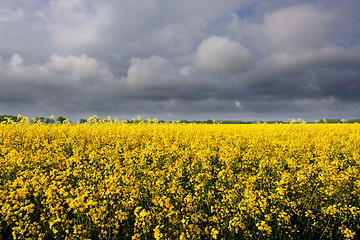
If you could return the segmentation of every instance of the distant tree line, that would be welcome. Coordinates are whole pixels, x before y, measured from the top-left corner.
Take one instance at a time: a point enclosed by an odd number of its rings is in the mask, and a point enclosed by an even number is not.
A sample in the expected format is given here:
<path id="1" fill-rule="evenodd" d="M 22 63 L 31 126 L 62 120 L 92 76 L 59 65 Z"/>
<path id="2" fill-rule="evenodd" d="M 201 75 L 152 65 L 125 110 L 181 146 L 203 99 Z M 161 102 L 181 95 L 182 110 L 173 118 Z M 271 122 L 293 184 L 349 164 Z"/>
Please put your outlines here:
<path id="1" fill-rule="evenodd" d="M 252 121 L 232 120 L 212 120 L 208 119 L 208 120 L 203 121 L 193 120 L 195 121 L 181 120 L 178 122 L 183 123 L 204 123 L 211 124 L 209 123 L 224 124 L 256 124 L 261 123 L 261 124 L 266 122 L 268 124 L 273 124 L 280 123 L 285 124 L 290 122 L 280 121 Z M 355 119 L 351 119 L 347 120 L 343 119 L 332 119 L 324 118 L 319 121 L 311 122 L 306 122 L 309 123 L 360 123 L 360 119 L 359 118 Z"/>
<path id="2" fill-rule="evenodd" d="M 31 122 L 29 123 L 36 123 L 40 122 L 46 124 L 64 123 L 66 119 L 65 117 L 59 116 L 56 120 L 56 121 L 52 118 L 39 117 L 35 117 L 29 121 Z M 13 121 L 14 122 L 19 122 L 21 121 L 21 117 L 16 116 L 12 115 L 0 115 L 0 122 L 6 122 L 9 120 Z"/>
<path id="3" fill-rule="evenodd" d="M 36 117 L 32 119 L 31 122 L 31 123 L 35 123 L 40 122 L 47 124 L 54 124 L 55 122 L 56 121 L 52 118 L 38 117 Z"/>
<path id="4" fill-rule="evenodd" d="M 36 117 L 31 120 L 31 123 L 36 123 L 40 122 L 46 124 L 53 124 L 58 123 L 60 124 L 64 123 L 67 119 L 65 117 L 59 116 L 56 120 L 56 122 L 53 118 L 37 117 Z"/>
<path id="5" fill-rule="evenodd" d="M 207 120 L 194 120 L 190 121 L 188 120 L 184 120 L 176 121 L 177 123 L 186 123 L 209 124 L 251 124 L 266 123 L 270 124 L 281 123 L 288 123 L 290 122 L 278 121 L 253 121 L 231 120 L 213 120 L 209 119 Z M 36 123 L 40 122 L 46 124 L 50 124 L 70 122 L 71 123 L 68 119 L 62 116 L 58 116 L 55 121 L 54 118 L 36 117 L 30 120 L 30 123 Z M 360 118 L 346 120 L 344 119 L 335 119 L 325 118 L 315 122 L 322 123 L 360 123 Z M 10 120 L 14 122 L 20 122 L 19 116 L 9 115 L 0 115 L 0 122 L 6 122 Z M 91 122 L 107 122 L 116 121 L 118 120 L 103 119 L 93 118 Z M 124 120 L 123 123 L 139 123 L 144 121 L 139 118 L 134 120 L 134 118 L 131 120 Z M 82 124 L 87 123 L 90 121 L 87 119 L 80 119 L 78 123 Z M 162 120 L 157 120 L 158 123 L 166 123 L 166 121 Z M 175 121 L 171 121 L 168 123 L 175 122 Z M 312 121 L 307 123 L 313 123 Z"/>
<path id="6" fill-rule="evenodd" d="M 339 119 L 328 119 L 324 118 L 326 119 L 322 119 L 318 122 L 323 123 L 341 123 L 341 120 Z"/>
<path id="7" fill-rule="evenodd" d="M 0 122 L 4 122 L 4 121 L 6 122 L 9 118 L 11 121 L 18 122 L 18 118 L 17 116 L 9 115 L 0 115 Z"/>
<path id="8" fill-rule="evenodd" d="M 323 123 L 353 123 L 357 122 L 355 123 L 360 123 L 360 119 L 359 118 L 355 119 L 351 119 L 347 120 L 343 119 L 342 120 L 338 119 L 329 119 L 325 118 L 323 119 L 322 119 L 318 122 Z"/>
<path id="9" fill-rule="evenodd" d="M 208 124 L 254 124 L 263 123 L 265 122 L 269 124 L 281 123 L 285 123 L 282 121 L 251 121 L 233 120 L 213 120 L 210 119 L 202 121 L 196 120 L 191 121 L 185 120 L 181 120 L 178 122 L 183 123 L 191 123 Z"/>
<path id="10" fill-rule="evenodd" d="M 360 119 L 351 119 L 344 121 L 347 123 L 356 123 L 354 122 L 359 123 L 360 123 Z"/>

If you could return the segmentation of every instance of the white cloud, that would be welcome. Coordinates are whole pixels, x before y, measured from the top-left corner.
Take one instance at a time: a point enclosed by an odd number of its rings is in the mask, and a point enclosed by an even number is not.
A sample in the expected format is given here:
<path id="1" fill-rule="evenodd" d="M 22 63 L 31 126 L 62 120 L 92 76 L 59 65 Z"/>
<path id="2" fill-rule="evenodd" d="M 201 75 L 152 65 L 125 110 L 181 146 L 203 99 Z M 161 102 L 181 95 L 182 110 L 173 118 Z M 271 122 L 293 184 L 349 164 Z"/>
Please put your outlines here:
<path id="1" fill-rule="evenodd" d="M 46 63 L 46 68 L 50 70 L 62 71 L 68 73 L 73 79 L 77 80 L 85 78 L 92 78 L 96 77 L 105 79 L 113 77 L 111 73 L 108 69 L 104 67 L 94 58 L 90 58 L 85 54 L 78 57 L 71 55 L 64 57 L 55 54 L 50 57 L 50 61 Z"/>
<path id="2" fill-rule="evenodd" d="M 230 40 L 226 38 L 217 36 L 214 36 L 209 38 L 202 41 L 198 47 L 194 55 L 194 64 L 197 68 L 206 72 L 213 73 L 219 73 L 232 74 L 242 72 L 249 69 L 253 66 L 253 59 L 251 54 L 248 49 L 244 47 L 238 43 Z"/>
<path id="3" fill-rule="evenodd" d="M 21 21 L 25 14 L 23 10 L 21 9 L 15 9 L 17 8 L 9 9 L 2 9 L 4 8 L 0 9 L 0 22 L 9 23 L 13 22 L 17 22 Z"/>
<path id="4" fill-rule="evenodd" d="M 180 73 L 180 75 L 185 76 L 189 76 L 193 70 L 192 67 L 188 66 L 181 68 Z"/>
<path id="5" fill-rule="evenodd" d="M 263 32 L 269 41 L 272 48 L 277 51 L 281 51 L 288 50 L 286 51 L 299 50 L 305 48 L 312 48 L 322 46 L 326 44 L 327 36 L 329 29 L 329 25 L 331 21 L 331 16 L 329 13 L 321 11 L 313 5 L 296 5 L 267 14 L 264 17 L 264 25 Z"/>
<path id="6" fill-rule="evenodd" d="M 112 84 L 115 80 L 115 77 L 108 67 L 94 58 L 91 58 L 84 54 L 80 56 L 75 56 L 71 55 L 63 57 L 56 54 L 51 56 L 49 61 L 41 64 L 23 64 L 24 60 L 20 54 L 14 54 L 8 63 L 2 61 L 0 56 L 0 72 L 4 78 L 4 76 L 14 79 L 19 82 L 36 83 L 41 83 L 39 82 L 50 84 L 54 82 L 59 81 L 67 85 L 75 85 L 80 83 L 80 80 L 87 85 L 97 82 Z"/>
<path id="7" fill-rule="evenodd" d="M 9 64 L 10 64 L 11 67 L 16 68 L 21 66 L 24 60 L 19 54 L 14 54 L 11 59 Z"/>
<path id="8" fill-rule="evenodd" d="M 66 49 L 79 47 L 96 42 L 100 38 L 101 30 L 109 24 L 109 19 L 110 7 L 107 5 L 90 3 L 84 0 L 63 0 L 59 1 L 50 1 L 48 5 L 37 11 L 37 16 L 46 23 L 45 27 L 51 34 L 52 39 L 56 46 L 62 49 Z"/>
<path id="9" fill-rule="evenodd" d="M 176 69 L 165 59 L 161 57 L 157 56 L 152 56 L 144 59 L 140 58 L 132 58 L 130 62 L 130 66 L 128 70 L 127 82 L 132 86 L 143 85 L 149 85 L 159 83 L 166 83 L 170 80 L 173 79 L 176 74 Z"/>
<path id="10" fill-rule="evenodd" d="M 241 101 L 236 101 L 235 104 L 238 109 L 242 109 L 243 108 L 241 103 L 239 102 Z"/>
<path id="11" fill-rule="evenodd" d="M 236 34 L 237 38 L 241 40 L 248 38 L 259 38 L 262 30 L 260 25 L 252 22 L 248 19 L 247 18 L 243 19 L 240 19 L 238 15 L 234 14 L 231 14 L 231 20 L 227 25 L 227 30 Z"/>

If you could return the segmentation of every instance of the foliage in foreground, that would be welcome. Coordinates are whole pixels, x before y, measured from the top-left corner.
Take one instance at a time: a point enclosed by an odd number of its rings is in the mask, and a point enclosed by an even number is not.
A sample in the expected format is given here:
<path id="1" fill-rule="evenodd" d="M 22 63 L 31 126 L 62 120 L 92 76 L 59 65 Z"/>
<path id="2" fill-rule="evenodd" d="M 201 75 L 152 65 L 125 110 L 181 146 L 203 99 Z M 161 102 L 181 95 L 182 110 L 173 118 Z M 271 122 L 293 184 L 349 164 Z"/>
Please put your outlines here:
<path id="1" fill-rule="evenodd" d="M 6 239 L 167 239 L 351 239 L 360 235 L 360 124 L 340 124 L 234 125 L 158 124 L 127 124 L 111 123 L 49 125 L 39 124 L 0 124 L 0 216 L 1 238 Z"/>

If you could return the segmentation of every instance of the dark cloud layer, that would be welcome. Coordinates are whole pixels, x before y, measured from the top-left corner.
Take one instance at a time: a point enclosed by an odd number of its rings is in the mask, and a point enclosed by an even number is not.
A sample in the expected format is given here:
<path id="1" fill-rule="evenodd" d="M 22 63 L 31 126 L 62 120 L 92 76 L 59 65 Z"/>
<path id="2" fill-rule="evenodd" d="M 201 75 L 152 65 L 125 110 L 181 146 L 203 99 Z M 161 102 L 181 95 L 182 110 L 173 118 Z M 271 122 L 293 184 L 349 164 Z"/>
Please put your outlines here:
<path id="1" fill-rule="evenodd" d="M 360 3 L 354 0 L 342 1 L 245 1 L 231 0 L 224 2 L 209 0 L 171 2 L 163 0 L 118 1 L 72 0 L 39 0 L 26 2 L 5 0 L 0 5 L 0 113 L 33 116 L 62 115 L 76 120 L 95 114 L 102 116 L 110 115 L 122 119 L 139 116 L 166 119 L 222 119 L 263 120 L 298 118 L 313 120 L 325 117 L 352 118 L 360 117 L 360 17 L 357 13 Z"/>

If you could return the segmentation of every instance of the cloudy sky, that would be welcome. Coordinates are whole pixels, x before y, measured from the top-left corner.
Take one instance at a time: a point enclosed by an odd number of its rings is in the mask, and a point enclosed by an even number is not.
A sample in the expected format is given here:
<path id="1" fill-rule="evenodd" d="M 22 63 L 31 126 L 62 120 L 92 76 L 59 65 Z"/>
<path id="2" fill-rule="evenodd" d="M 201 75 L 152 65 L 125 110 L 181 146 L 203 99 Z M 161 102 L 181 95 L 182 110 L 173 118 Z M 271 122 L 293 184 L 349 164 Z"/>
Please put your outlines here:
<path id="1" fill-rule="evenodd" d="M 300 118 L 310 121 L 323 118 L 360 118 L 360 14 L 360 0 L 266 0 L 183 0 L 179 1 L 157 0 L 0 0 L 0 114 L 21 114 L 29 117 L 54 115 L 67 117 L 74 121 L 96 114 L 100 117 L 113 116 L 121 120 L 138 116 L 170 120 L 195 119 L 286 120 L 290 118 Z"/>

